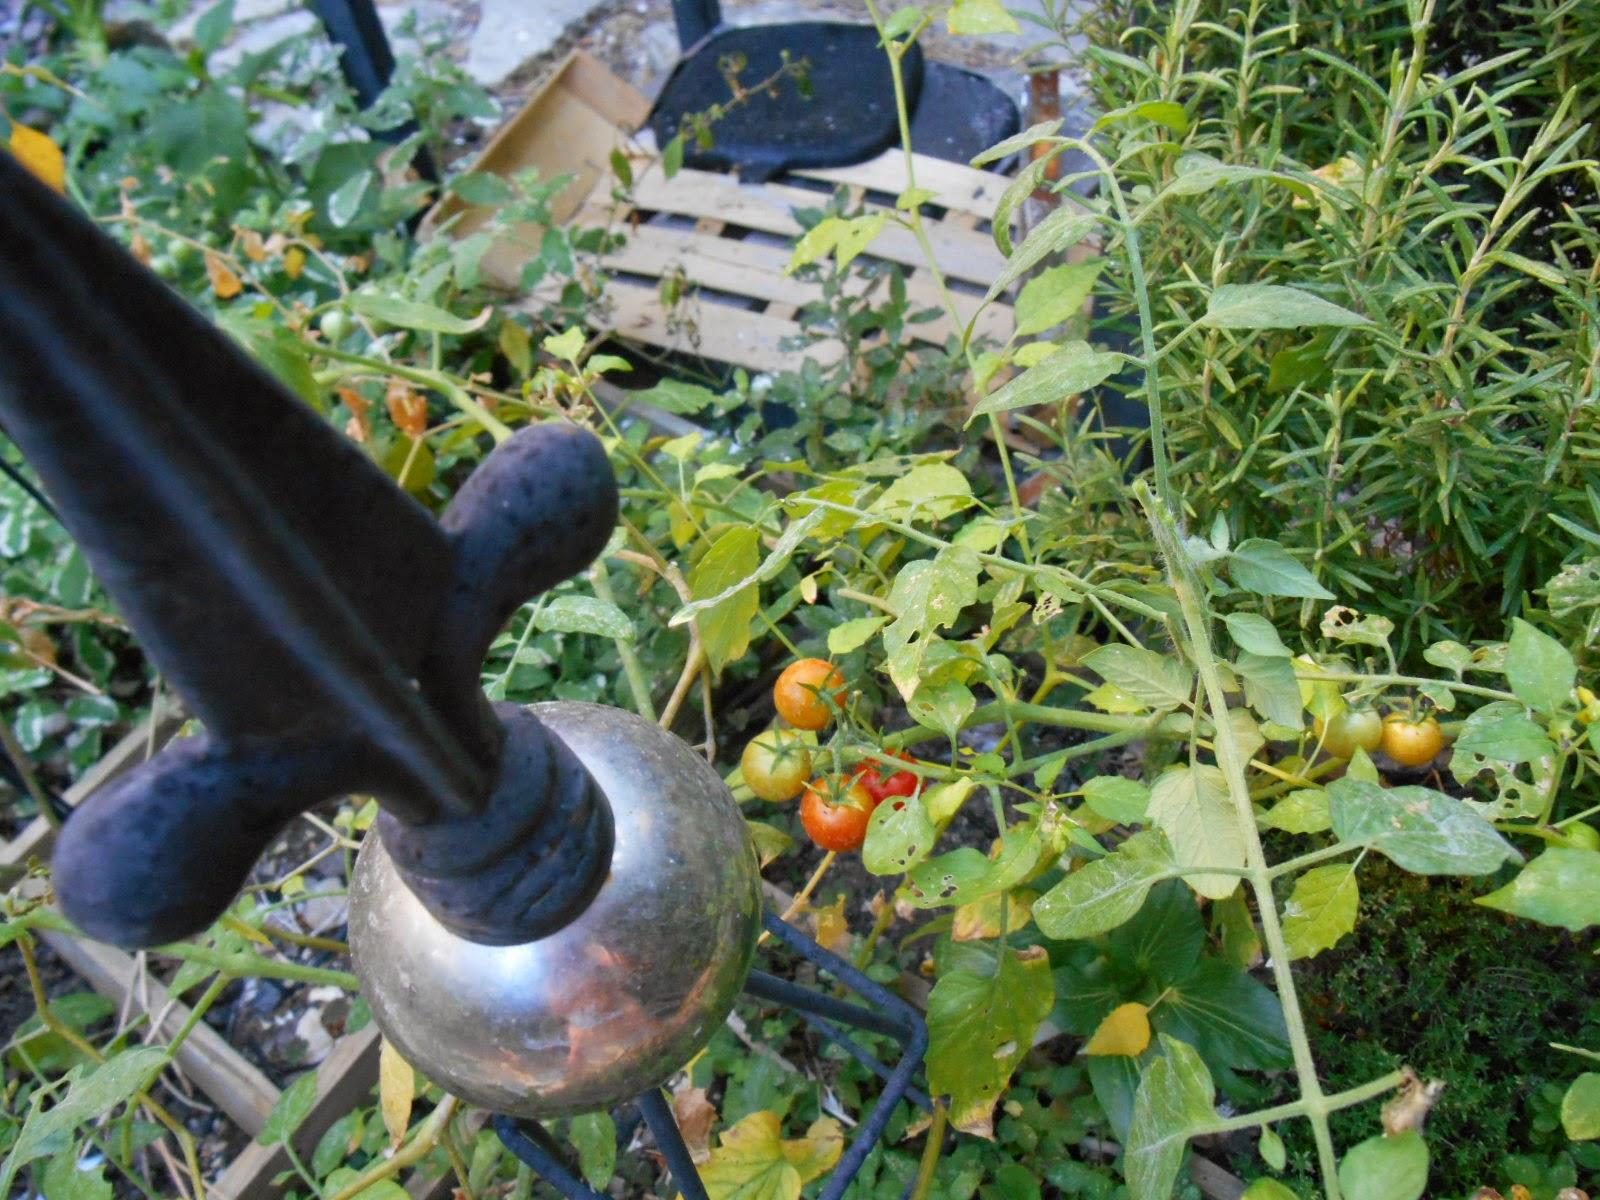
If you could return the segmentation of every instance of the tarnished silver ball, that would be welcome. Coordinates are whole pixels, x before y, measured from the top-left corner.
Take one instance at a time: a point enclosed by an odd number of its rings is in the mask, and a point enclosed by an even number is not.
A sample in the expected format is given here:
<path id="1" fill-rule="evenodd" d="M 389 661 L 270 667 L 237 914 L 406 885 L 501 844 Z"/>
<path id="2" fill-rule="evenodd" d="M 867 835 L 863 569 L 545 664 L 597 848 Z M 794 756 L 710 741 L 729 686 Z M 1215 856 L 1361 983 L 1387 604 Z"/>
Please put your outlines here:
<path id="1" fill-rule="evenodd" d="M 376 833 L 369 834 L 357 858 L 350 897 L 350 938 L 355 968 L 379 1028 L 413 1066 L 463 1100 L 515 1116 L 547 1118 L 607 1109 L 661 1083 L 699 1051 L 726 1017 L 750 969 L 761 922 L 760 875 L 753 845 L 733 798 L 716 771 L 678 739 L 628 711 L 590 704 L 560 702 L 532 705 L 530 711 L 584 763 L 610 802 L 617 831 L 611 873 L 593 902 L 578 918 L 551 936 L 519 945 L 489 946 L 468 941 L 440 925 L 402 881 Z"/>

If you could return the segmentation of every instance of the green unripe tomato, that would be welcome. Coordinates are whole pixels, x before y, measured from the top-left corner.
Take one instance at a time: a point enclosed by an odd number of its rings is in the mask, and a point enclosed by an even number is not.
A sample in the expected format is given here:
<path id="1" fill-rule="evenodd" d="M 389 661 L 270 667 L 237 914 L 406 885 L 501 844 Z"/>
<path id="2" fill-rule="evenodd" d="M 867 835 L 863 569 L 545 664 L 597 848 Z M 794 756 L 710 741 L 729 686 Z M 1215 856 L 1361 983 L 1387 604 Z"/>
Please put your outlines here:
<path id="1" fill-rule="evenodd" d="M 1350 759 L 1358 748 L 1370 754 L 1378 748 L 1383 738 L 1383 723 L 1380 714 L 1371 709 L 1346 709 L 1329 720 L 1319 731 L 1323 734 L 1322 747 L 1329 755 L 1341 759 Z"/>
<path id="2" fill-rule="evenodd" d="M 812 759 L 810 749 L 797 734 L 786 730 L 771 729 L 757 735 L 746 746 L 741 757 L 741 769 L 744 780 L 758 798 L 769 802 L 780 803 L 792 800 L 804 789 L 810 774 Z"/>
<path id="3" fill-rule="evenodd" d="M 1594 852 L 1600 850 L 1600 831 L 1593 826 L 1583 823 L 1576 823 L 1560 828 L 1568 847 Z"/>
<path id="4" fill-rule="evenodd" d="M 170 255 L 162 254 L 151 257 L 148 265 L 152 272 L 164 280 L 171 280 L 177 277 L 178 271 L 178 265 Z"/>
<path id="5" fill-rule="evenodd" d="M 318 328 L 327 344 L 336 347 L 348 337 L 354 328 L 354 323 L 349 314 L 340 309 L 332 309 L 320 315 Z"/>
<path id="6" fill-rule="evenodd" d="M 199 253 L 193 245 L 186 241 L 172 239 L 166 253 L 178 267 L 184 267 L 195 261 Z"/>

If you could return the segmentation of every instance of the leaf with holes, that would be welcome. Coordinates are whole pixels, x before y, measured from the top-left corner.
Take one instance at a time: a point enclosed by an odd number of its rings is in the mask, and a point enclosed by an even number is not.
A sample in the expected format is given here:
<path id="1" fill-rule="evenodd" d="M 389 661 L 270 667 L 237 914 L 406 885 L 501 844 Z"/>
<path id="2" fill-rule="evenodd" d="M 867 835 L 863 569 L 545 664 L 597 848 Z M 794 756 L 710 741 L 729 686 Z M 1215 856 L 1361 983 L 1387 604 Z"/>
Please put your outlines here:
<path id="1" fill-rule="evenodd" d="M 1459 782 L 1467 785 L 1486 773 L 1491 777 L 1497 798 L 1487 802 L 1467 800 L 1489 820 L 1539 817 L 1554 781 L 1560 754 L 1542 728 L 1530 719 L 1522 705 L 1509 701 L 1495 701 L 1481 707 L 1467 718 L 1452 751 L 1450 771 Z"/>
<path id="2" fill-rule="evenodd" d="M 1110 684 L 1152 708 L 1176 708 L 1189 700 L 1192 688 L 1192 673 L 1183 662 L 1134 646 L 1114 644 L 1101 647 L 1083 657 L 1082 662 Z"/>

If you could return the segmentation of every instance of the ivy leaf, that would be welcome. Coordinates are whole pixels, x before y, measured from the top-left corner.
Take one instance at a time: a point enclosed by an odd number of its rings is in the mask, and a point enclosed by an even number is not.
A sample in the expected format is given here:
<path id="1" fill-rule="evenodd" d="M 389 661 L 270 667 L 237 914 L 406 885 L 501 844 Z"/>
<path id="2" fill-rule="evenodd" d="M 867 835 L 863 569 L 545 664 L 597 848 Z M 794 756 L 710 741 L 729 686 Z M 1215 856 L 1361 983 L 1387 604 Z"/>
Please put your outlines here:
<path id="1" fill-rule="evenodd" d="M 1554 714 L 1569 702 L 1576 680 L 1576 667 L 1572 656 L 1561 643 L 1520 618 L 1513 621 L 1513 632 L 1508 644 L 1505 665 L 1506 676 L 1512 693 L 1531 709 L 1547 715 Z"/>
<path id="2" fill-rule="evenodd" d="M 755 579 L 759 564 L 759 531 L 752 525 L 731 527 L 723 532 L 691 571 L 689 579 L 690 589 L 696 600 L 708 599 L 732 588 L 737 589 L 698 615 L 699 629 L 704 650 L 714 671 L 720 672 L 726 665 L 744 654 L 749 644 L 751 623 L 759 612 L 759 586 Z"/>
<path id="3" fill-rule="evenodd" d="M 1182 766 L 1164 772 L 1153 784 L 1149 813 L 1152 824 L 1166 834 L 1180 868 L 1205 867 L 1244 868 L 1246 860 L 1246 840 L 1221 771 L 1212 765 Z M 1211 899 L 1224 899 L 1236 889 L 1239 881 L 1233 874 L 1185 874 L 1185 882 L 1196 892 Z"/>
<path id="4" fill-rule="evenodd" d="M 941 977 L 930 994 L 928 1004 L 929 1049 L 927 1059 L 930 1090 L 951 1097 L 951 1121 L 959 1130 L 992 1138 L 993 1109 L 1018 1064 L 1029 1049 L 1038 1027 L 1054 1006 L 1054 988 L 1047 954 L 1042 946 L 1001 952 L 993 974 L 983 975 L 970 970 L 953 970 Z"/>
<path id="5" fill-rule="evenodd" d="M 1481 875 L 1493 873 L 1506 861 L 1521 861 L 1517 851 L 1488 822 L 1460 800 L 1425 787 L 1409 786 L 1386 789 L 1374 783 L 1346 777 L 1327 786 L 1332 829 L 1342 841 L 1373 848 L 1410 873 L 1425 875 Z"/>
<path id="6" fill-rule="evenodd" d="M 539 630 L 566 633 L 590 634 L 622 641 L 631 641 L 635 636 L 632 622 L 616 604 L 595 597 L 579 595 L 568 595 L 554 597 L 539 609 L 535 618 L 535 625 Z"/>
<path id="7" fill-rule="evenodd" d="M 1216 1118 L 1213 1105 L 1214 1085 L 1203 1060 L 1194 1048 L 1163 1033 L 1160 1037 L 1161 1055 L 1144 1070 L 1136 1095 L 1125 1147 L 1125 1177 L 1132 1200 L 1169 1200 L 1190 1137 L 1209 1128 Z"/>
<path id="8" fill-rule="evenodd" d="M 1552 847 L 1546 849 L 1505 886 L 1475 900 L 1477 904 L 1575 932 L 1600 922 L 1600 865 L 1593 851 L 1567 847 Z"/>
<path id="9" fill-rule="evenodd" d="M 1153 885 L 1172 874 L 1177 866 L 1165 837 L 1159 832 L 1145 830 L 1130 837 L 1115 851 L 1066 876 L 1034 903 L 1034 921 L 1048 937 L 1065 940 L 1097 936 L 1123 924 L 1137 915 Z"/>
<path id="10" fill-rule="evenodd" d="M 1202 959 L 1193 971 L 1166 990 L 1162 1002 L 1154 1008 L 1152 1017 L 1157 1029 L 1196 1047 L 1209 1064 L 1241 1069 L 1274 1071 L 1292 1065 L 1292 1054 L 1282 1007 L 1274 993 L 1243 971 L 1219 959 Z"/>
<path id="11" fill-rule="evenodd" d="M 1412 1129 L 1395 1135 L 1380 1135 L 1367 1139 L 1349 1150 L 1339 1164 L 1338 1177 L 1341 1189 L 1347 1200 L 1419 1200 L 1426 1188 L 1429 1164 L 1427 1147 L 1420 1134 Z"/>
<path id="12" fill-rule="evenodd" d="M 1112 1056 L 1139 1057 L 1149 1045 L 1152 1035 L 1149 1012 L 1145 1005 L 1135 1002 L 1128 1002 L 1118 1006 L 1105 1017 L 1083 1047 L 1082 1053 L 1089 1056 Z"/>
<path id="13" fill-rule="evenodd" d="M 1315 295 L 1295 288 L 1269 284 L 1225 284 L 1215 289 L 1210 298 L 1206 314 L 1201 319 L 1201 325 L 1213 328 L 1239 330 L 1287 329 L 1320 326 L 1358 326 L 1372 324 L 1369 319 Z"/>
<path id="14" fill-rule="evenodd" d="M 722 1133 L 708 1161 L 699 1169 L 709 1200 L 799 1200 L 804 1183 L 832 1168 L 843 1149 L 843 1135 L 835 1121 L 825 1117 L 813 1124 L 804 1139 L 785 1141 L 781 1136 L 781 1123 L 778 1113 L 765 1110 L 753 1112 Z"/>
<path id="15" fill-rule="evenodd" d="M 1311 957 L 1331 947 L 1354 928 L 1359 904 L 1359 894 L 1353 864 L 1337 863 L 1308 870 L 1298 878 L 1284 911 L 1283 929 L 1291 959 Z"/>
<path id="16" fill-rule="evenodd" d="M 1187 665 L 1175 658 L 1170 658 L 1142 648 L 1120 644 L 1099 647 L 1084 657 L 1082 662 L 1115 687 L 1153 708 L 1175 708 L 1188 701 L 1192 688 L 1192 676 Z"/>
<path id="17" fill-rule="evenodd" d="M 1117 352 L 1095 350 L 1089 343 L 1080 340 L 1066 343 L 1055 353 L 1011 380 L 983 399 L 973 410 L 968 423 L 980 416 L 1041 404 L 1065 401 L 1098 385 L 1119 371 L 1127 357 Z"/>
<path id="18" fill-rule="evenodd" d="M 1334 596 L 1318 583 L 1314 576 L 1279 544 L 1266 539 L 1250 538 L 1240 543 L 1229 555 L 1229 569 L 1234 585 L 1260 595 L 1333 600 Z"/>

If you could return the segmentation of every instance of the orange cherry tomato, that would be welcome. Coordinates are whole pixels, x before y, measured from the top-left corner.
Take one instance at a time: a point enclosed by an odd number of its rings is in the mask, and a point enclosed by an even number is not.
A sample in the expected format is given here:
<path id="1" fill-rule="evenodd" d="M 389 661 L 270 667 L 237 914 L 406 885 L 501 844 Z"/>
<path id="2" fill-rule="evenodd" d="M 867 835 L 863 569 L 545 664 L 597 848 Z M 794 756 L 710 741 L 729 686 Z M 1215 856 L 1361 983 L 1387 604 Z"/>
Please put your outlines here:
<path id="1" fill-rule="evenodd" d="M 831 694 L 835 703 L 842 703 L 845 694 L 843 677 L 831 664 L 821 659 L 809 658 L 795 661 L 781 673 L 774 687 L 773 696 L 776 709 L 780 716 L 795 728 L 812 731 L 820 730 L 827 726 L 834 714 L 823 694 Z"/>
<path id="2" fill-rule="evenodd" d="M 800 816 L 803 826 L 815 844 L 826 850 L 843 852 L 859 849 L 864 841 L 870 816 L 875 806 L 866 786 L 853 778 L 839 795 L 834 795 L 827 780 L 818 777 L 809 785 L 801 802 Z"/>
<path id="3" fill-rule="evenodd" d="M 758 798 L 770 802 L 792 801 L 804 788 L 812 766 L 810 749 L 794 731 L 770 729 L 757 735 L 748 742 L 741 756 L 741 771 L 745 782 Z"/>
<path id="4" fill-rule="evenodd" d="M 1445 737 L 1437 721 L 1432 716 L 1413 721 L 1402 713 L 1393 713 L 1384 718 L 1381 742 L 1382 749 L 1396 762 L 1405 767 L 1420 767 L 1432 762 L 1445 745 Z"/>

